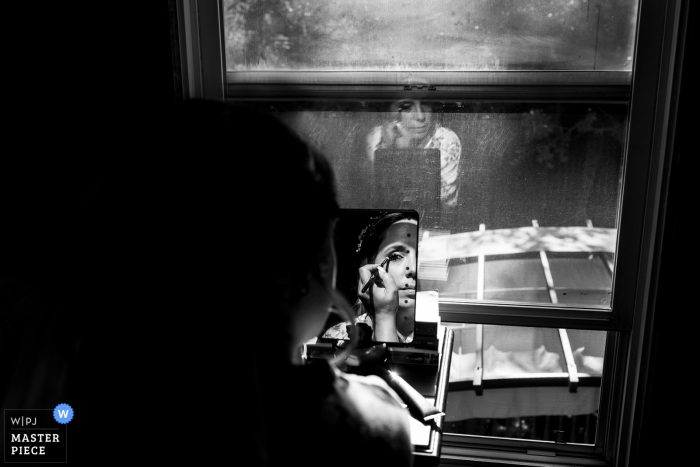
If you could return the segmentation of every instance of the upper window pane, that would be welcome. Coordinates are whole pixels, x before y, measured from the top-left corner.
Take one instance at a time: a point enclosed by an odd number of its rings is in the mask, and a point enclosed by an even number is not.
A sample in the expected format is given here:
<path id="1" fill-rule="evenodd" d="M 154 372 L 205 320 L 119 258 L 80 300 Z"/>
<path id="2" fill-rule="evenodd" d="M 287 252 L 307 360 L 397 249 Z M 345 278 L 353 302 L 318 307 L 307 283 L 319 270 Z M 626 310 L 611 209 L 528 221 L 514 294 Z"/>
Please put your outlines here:
<path id="1" fill-rule="evenodd" d="M 322 0 L 223 0 L 227 70 L 232 71 L 285 70 L 325 71 L 335 70 L 394 71 L 438 70 L 443 71 L 513 70 L 590 70 L 631 71 L 638 0 L 520 0 Z"/>

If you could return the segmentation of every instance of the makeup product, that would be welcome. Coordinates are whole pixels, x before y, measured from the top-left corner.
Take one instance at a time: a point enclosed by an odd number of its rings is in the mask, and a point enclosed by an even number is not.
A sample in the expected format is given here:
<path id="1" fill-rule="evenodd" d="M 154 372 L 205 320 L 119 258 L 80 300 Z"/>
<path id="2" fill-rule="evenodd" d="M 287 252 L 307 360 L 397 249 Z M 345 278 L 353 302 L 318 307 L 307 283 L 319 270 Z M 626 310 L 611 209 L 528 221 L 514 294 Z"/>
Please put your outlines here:
<path id="1" fill-rule="evenodd" d="M 390 347 L 388 350 L 388 362 L 396 364 L 407 364 L 428 365 L 437 366 L 439 362 L 439 352 L 436 350 L 422 349 L 414 347 Z"/>
<path id="2" fill-rule="evenodd" d="M 438 326 L 440 322 L 438 293 L 434 291 L 423 291 L 416 294 L 415 322 L 414 329 L 415 336 L 419 336 L 423 338 L 436 338 Z"/>
<path id="3" fill-rule="evenodd" d="M 378 278 L 378 272 L 375 270 L 372 275 L 372 276 L 362 289 L 360 293 L 365 293 L 369 288 Z M 381 262 L 380 267 L 384 268 L 389 262 L 390 261 L 389 257 L 386 257 L 382 263 Z"/>
<path id="4" fill-rule="evenodd" d="M 319 342 L 311 344 L 305 344 L 305 362 L 308 363 L 315 359 L 329 359 L 335 356 L 337 351 L 331 343 L 322 343 Z"/>

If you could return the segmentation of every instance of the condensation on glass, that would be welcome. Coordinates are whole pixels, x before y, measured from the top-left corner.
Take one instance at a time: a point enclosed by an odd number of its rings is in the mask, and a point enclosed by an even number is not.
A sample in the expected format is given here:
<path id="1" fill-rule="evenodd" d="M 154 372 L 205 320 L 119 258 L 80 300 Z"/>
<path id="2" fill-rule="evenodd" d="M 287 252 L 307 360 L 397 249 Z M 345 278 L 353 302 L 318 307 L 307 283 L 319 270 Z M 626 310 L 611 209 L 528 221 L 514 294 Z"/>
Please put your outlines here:
<path id="1" fill-rule="evenodd" d="M 442 71 L 505 70 L 586 70 L 631 71 L 638 0 L 386 0 L 223 0 L 224 14 L 226 61 L 228 71 L 285 70 Z"/>
<path id="2" fill-rule="evenodd" d="M 440 298 L 578 306 L 610 310 L 627 106 L 618 104 L 482 104 L 453 101 L 339 101 L 259 102 L 257 109 L 272 112 L 328 157 L 335 170 L 340 207 L 360 209 L 403 208 L 420 212 L 418 290 L 439 290 Z M 426 164 L 426 159 L 440 159 Z"/>
<path id="3" fill-rule="evenodd" d="M 586 444 L 595 444 L 600 398 L 600 390 L 607 333 L 603 331 L 445 323 L 455 334 L 450 373 L 446 415 L 443 430 L 448 433 Z"/>

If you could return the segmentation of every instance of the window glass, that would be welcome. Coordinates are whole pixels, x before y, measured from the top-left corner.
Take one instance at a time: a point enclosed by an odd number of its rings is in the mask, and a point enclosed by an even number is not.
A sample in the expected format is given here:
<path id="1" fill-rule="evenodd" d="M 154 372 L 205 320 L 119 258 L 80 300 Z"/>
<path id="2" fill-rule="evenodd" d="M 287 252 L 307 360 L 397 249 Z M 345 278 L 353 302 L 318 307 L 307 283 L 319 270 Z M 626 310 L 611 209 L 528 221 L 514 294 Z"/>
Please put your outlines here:
<path id="1" fill-rule="evenodd" d="M 560 329 L 447 323 L 455 335 L 451 365 L 445 423 L 443 428 L 446 433 L 528 439 L 548 441 L 564 441 L 570 443 L 594 444 L 600 398 L 600 388 L 606 339 L 606 331 L 574 330 L 563 330 L 564 340 Z M 572 392 L 566 359 L 567 346 L 576 368 L 576 387 Z M 481 365 L 481 389 L 477 395 L 478 376 L 477 372 Z M 482 333 L 481 346 L 477 346 L 478 332 Z"/>
<path id="2" fill-rule="evenodd" d="M 329 158 L 336 174 L 340 205 L 345 208 L 391 208 L 416 209 L 420 213 L 418 290 L 439 290 L 441 297 L 600 307 L 608 310 L 612 284 L 626 112 L 626 105 L 538 104 L 484 104 L 450 101 L 311 101 L 261 102 L 254 105 L 257 109 L 274 113 Z"/>
<path id="3" fill-rule="evenodd" d="M 470 0 L 223 0 L 227 70 L 374 70 L 378 71 L 415 70 L 631 70 L 638 0 Z"/>

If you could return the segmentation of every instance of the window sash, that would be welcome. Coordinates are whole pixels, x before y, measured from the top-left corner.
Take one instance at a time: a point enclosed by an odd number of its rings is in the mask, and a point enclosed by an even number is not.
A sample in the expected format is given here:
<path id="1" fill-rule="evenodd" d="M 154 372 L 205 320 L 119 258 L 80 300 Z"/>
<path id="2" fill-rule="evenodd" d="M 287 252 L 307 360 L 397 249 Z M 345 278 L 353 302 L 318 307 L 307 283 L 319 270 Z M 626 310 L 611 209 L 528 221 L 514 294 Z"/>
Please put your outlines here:
<path id="1" fill-rule="evenodd" d="M 613 290 L 621 292 L 618 304 L 621 310 L 622 325 L 631 331 L 622 335 L 626 342 L 620 346 L 619 365 L 619 376 L 626 379 L 613 388 L 620 392 L 618 410 L 622 411 L 615 419 L 618 423 L 608 440 L 611 449 L 605 454 L 617 465 L 624 465 L 633 447 L 633 442 L 640 422 L 635 417 L 635 406 L 639 401 L 639 391 L 643 391 L 648 374 L 643 371 L 649 365 L 649 355 L 644 351 L 651 339 L 653 310 L 648 300 L 658 280 L 659 243 L 657 237 L 659 223 L 664 224 L 660 214 L 668 187 L 664 182 L 672 142 L 667 135 L 674 129 L 668 125 L 677 111 L 677 101 L 673 100 L 680 77 L 675 61 L 679 46 L 678 39 L 687 17 L 688 2 L 681 0 L 655 2 L 646 0 L 640 8 L 632 92 L 627 149 L 624 169 L 622 208 L 620 219 L 621 232 L 618 240 L 617 267 L 624 266 L 625 273 L 614 279 Z M 626 361 L 630 363 L 626 371 L 623 366 Z M 636 157 L 644 158 L 637 164 Z"/>
<path id="2" fill-rule="evenodd" d="M 564 455 L 578 455 L 593 460 L 595 456 L 595 446 L 569 443 L 557 443 L 549 441 L 492 437 L 486 436 L 444 433 L 443 438 L 443 455 L 448 448 L 469 449 L 471 455 L 480 457 L 497 458 L 491 451 L 486 455 L 483 451 L 484 447 L 503 452 L 509 452 L 513 458 L 536 460 L 542 462 L 554 461 Z M 533 450 L 542 452 L 542 454 L 527 454 Z M 557 454 L 551 456 L 544 453 Z M 594 465 L 598 464 L 594 460 Z"/>
<path id="3" fill-rule="evenodd" d="M 528 305 L 518 303 L 502 302 L 485 302 L 450 299 L 440 299 L 440 319 L 446 322 L 484 324 L 493 324 L 519 326 L 601 330 L 620 330 L 625 329 L 616 320 L 613 312 L 599 309 L 536 304 Z"/>
<path id="4" fill-rule="evenodd" d="M 475 450 L 462 441 L 459 448 L 451 447 L 452 437 L 446 435 L 442 463 L 459 463 L 471 458 L 480 463 L 501 459 L 515 463 L 534 462 L 597 465 L 624 465 L 630 452 L 637 422 L 634 411 L 638 391 L 643 389 L 648 358 L 643 349 L 651 334 L 647 303 L 650 289 L 658 278 L 655 274 L 657 225 L 660 213 L 667 144 L 668 121 L 675 110 L 672 100 L 677 33 L 681 28 L 681 11 L 688 6 L 683 0 L 656 2 L 641 0 L 638 12 L 634 67 L 631 77 L 627 72 L 464 72 L 455 77 L 446 72 L 430 76 L 437 88 L 435 98 L 524 101 L 573 100 L 577 101 L 624 102 L 630 104 L 619 209 L 619 226 L 615 262 L 612 308 L 601 320 L 601 310 L 527 305 L 468 303 L 445 300 L 441 302 L 442 320 L 489 324 L 494 319 L 500 324 L 610 330 L 606 351 L 598 434 L 593 451 L 599 458 L 544 457 L 508 452 L 494 440 L 480 440 Z M 322 98 L 394 98 L 393 94 L 411 91 L 389 89 L 402 79 L 399 73 L 365 76 L 366 82 L 341 82 L 338 74 L 316 73 L 315 83 L 275 83 L 280 77 L 258 75 L 258 83 L 248 83 L 245 75 L 225 72 L 221 2 L 198 0 L 176 0 L 181 29 L 180 48 L 186 55 L 181 60 L 184 98 L 224 100 L 226 96 L 240 100 L 307 96 Z M 580 453 L 579 446 L 559 445 L 563 452 Z M 513 446 L 524 447 L 523 440 L 512 440 Z M 584 446 L 589 456 L 591 446 Z"/>
<path id="5" fill-rule="evenodd" d="M 514 452 L 502 446 L 490 451 L 488 455 L 481 449 L 455 442 L 449 435 L 444 435 L 447 439 L 442 447 L 440 461 L 440 465 L 464 465 L 469 461 L 468 465 L 493 465 L 496 460 L 496 465 L 529 466 L 569 465 L 584 466 L 609 466 L 609 463 L 602 459 L 582 456 L 562 454 L 559 450 L 554 457 L 534 453 L 547 450 L 536 447 L 529 448 L 530 453 L 526 452 Z M 558 444 L 555 446 L 564 446 L 571 447 L 571 445 Z"/>
<path id="6" fill-rule="evenodd" d="M 631 86 L 621 84 L 554 84 L 550 85 L 538 83 L 530 85 L 496 84 L 491 83 L 476 85 L 436 85 L 435 91 L 428 91 L 430 100 L 455 100 L 481 102 L 495 102 L 500 101 L 515 102 L 554 103 L 558 102 L 577 103 L 628 104 Z M 254 100 L 307 99 L 361 100 L 387 100 L 410 99 L 416 90 L 405 90 L 402 84 L 336 83 L 326 82 L 315 84 L 306 83 L 296 84 L 273 82 L 227 82 L 225 90 L 227 99 L 239 101 Z"/>
<path id="7" fill-rule="evenodd" d="M 491 85 L 577 85 L 608 86 L 627 86 L 631 84 L 632 72 L 628 71 L 565 71 L 553 70 L 551 71 L 414 71 L 409 72 L 397 71 L 232 71 L 226 71 L 227 83 L 288 84 L 292 85 L 313 84 L 334 84 L 403 85 L 409 80 L 415 79 L 427 82 L 429 84 L 449 86 L 456 85 L 486 86 Z"/>

